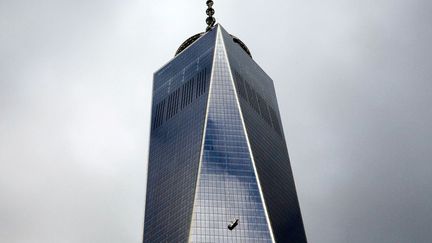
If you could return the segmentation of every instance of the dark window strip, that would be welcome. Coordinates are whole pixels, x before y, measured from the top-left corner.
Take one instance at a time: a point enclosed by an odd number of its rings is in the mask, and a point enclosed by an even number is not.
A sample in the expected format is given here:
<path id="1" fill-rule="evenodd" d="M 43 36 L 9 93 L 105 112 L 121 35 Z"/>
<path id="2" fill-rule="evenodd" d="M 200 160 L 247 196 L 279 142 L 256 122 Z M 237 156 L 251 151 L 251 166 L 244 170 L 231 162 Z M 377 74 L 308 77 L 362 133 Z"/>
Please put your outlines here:
<path id="1" fill-rule="evenodd" d="M 263 98 L 258 94 L 257 93 L 258 102 L 260 110 L 261 115 L 264 120 L 271 126 L 272 126 L 270 117 L 268 109 L 267 104 Z"/>
<path id="2" fill-rule="evenodd" d="M 183 109 L 193 102 L 195 93 L 195 98 L 199 97 L 206 92 L 207 74 L 207 69 L 202 69 L 196 76 L 189 80 L 180 87 L 174 91 L 166 98 L 157 104 L 153 120 L 153 129 L 155 129 L 162 125 L 164 121 L 167 121 L 178 113 L 179 109 Z"/>
<path id="3" fill-rule="evenodd" d="M 272 121 L 273 126 L 277 133 L 282 136 L 282 133 L 278 118 L 275 111 L 270 107 L 271 108 L 269 108 Z"/>
<path id="4" fill-rule="evenodd" d="M 249 105 L 260 115 L 263 120 L 267 122 L 271 126 L 272 126 L 277 133 L 282 136 L 282 132 L 280 124 L 275 111 L 268 105 L 265 101 L 251 86 L 247 81 L 243 79 L 241 75 L 237 71 L 233 71 L 233 75 L 238 95 L 248 102 Z"/>
<path id="5" fill-rule="evenodd" d="M 165 108 L 165 99 L 158 104 L 156 106 L 155 116 L 153 122 L 153 129 L 157 128 L 162 125 L 163 121 L 163 119 Z"/>

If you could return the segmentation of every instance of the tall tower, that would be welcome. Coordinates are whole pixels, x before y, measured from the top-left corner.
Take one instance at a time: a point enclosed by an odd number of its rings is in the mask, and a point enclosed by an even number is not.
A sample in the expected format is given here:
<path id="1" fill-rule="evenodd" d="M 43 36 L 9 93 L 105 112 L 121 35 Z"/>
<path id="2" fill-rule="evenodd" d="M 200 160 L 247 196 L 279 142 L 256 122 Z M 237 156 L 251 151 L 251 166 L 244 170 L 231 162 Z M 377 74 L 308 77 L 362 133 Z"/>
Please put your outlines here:
<path id="1" fill-rule="evenodd" d="M 247 47 L 237 38 L 227 33 L 221 25 L 215 25 L 211 1 L 207 1 L 209 6 L 206 32 L 191 37 L 182 44 L 173 59 L 154 74 L 151 132 L 144 230 L 144 242 L 290 242 L 297 243 L 306 242 L 306 238 L 277 103 L 273 81 L 253 60 Z"/>

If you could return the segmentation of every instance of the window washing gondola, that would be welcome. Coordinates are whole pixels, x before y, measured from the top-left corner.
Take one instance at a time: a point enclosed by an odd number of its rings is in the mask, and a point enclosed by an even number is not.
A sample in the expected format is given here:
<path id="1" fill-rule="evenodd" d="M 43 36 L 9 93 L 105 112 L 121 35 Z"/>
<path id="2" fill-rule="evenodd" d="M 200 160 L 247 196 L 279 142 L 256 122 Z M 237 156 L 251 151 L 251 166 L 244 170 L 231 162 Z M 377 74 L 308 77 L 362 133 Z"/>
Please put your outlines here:
<path id="1" fill-rule="evenodd" d="M 230 231 L 234 229 L 238 224 L 239 223 L 239 219 L 237 218 L 236 217 L 235 221 L 231 222 L 228 226 L 228 228 Z"/>

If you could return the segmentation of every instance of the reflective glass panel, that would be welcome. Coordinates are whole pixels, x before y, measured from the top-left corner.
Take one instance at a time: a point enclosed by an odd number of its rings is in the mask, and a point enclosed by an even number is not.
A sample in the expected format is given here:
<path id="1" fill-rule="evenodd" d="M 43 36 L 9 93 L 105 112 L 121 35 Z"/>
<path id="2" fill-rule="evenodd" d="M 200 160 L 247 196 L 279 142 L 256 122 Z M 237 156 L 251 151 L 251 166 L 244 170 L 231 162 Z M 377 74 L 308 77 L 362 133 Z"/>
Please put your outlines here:
<path id="1" fill-rule="evenodd" d="M 194 212 L 190 242 L 272 242 L 265 214 L 244 131 L 228 64 L 223 45 L 222 36 L 218 37 L 209 100 L 208 117 L 205 134 L 204 148 L 199 177 L 197 192 L 195 199 Z M 229 224 L 233 224 L 238 218 L 238 223 L 232 230 L 228 229 Z"/>

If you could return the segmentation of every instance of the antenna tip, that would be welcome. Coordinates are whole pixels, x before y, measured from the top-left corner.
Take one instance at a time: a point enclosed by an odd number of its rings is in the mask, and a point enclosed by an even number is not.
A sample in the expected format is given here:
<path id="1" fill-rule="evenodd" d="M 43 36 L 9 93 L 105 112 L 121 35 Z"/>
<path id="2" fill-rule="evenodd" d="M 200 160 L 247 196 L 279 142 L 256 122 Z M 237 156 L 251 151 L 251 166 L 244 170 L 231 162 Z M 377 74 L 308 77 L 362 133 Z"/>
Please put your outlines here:
<path id="1" fill-rule="evenodd" d="M 206 14 L 209 16 L 206 19 L 207 26 L 206 31 L 209 31 L 214 25 L 216 21 L 216 20 L 213 16 L 215 12 L 215 11 L 212 7 L 214 2 L 211 0 L 207 0 L 206 3 L 208 7 L 207 11 L 206 9 Z"/>

